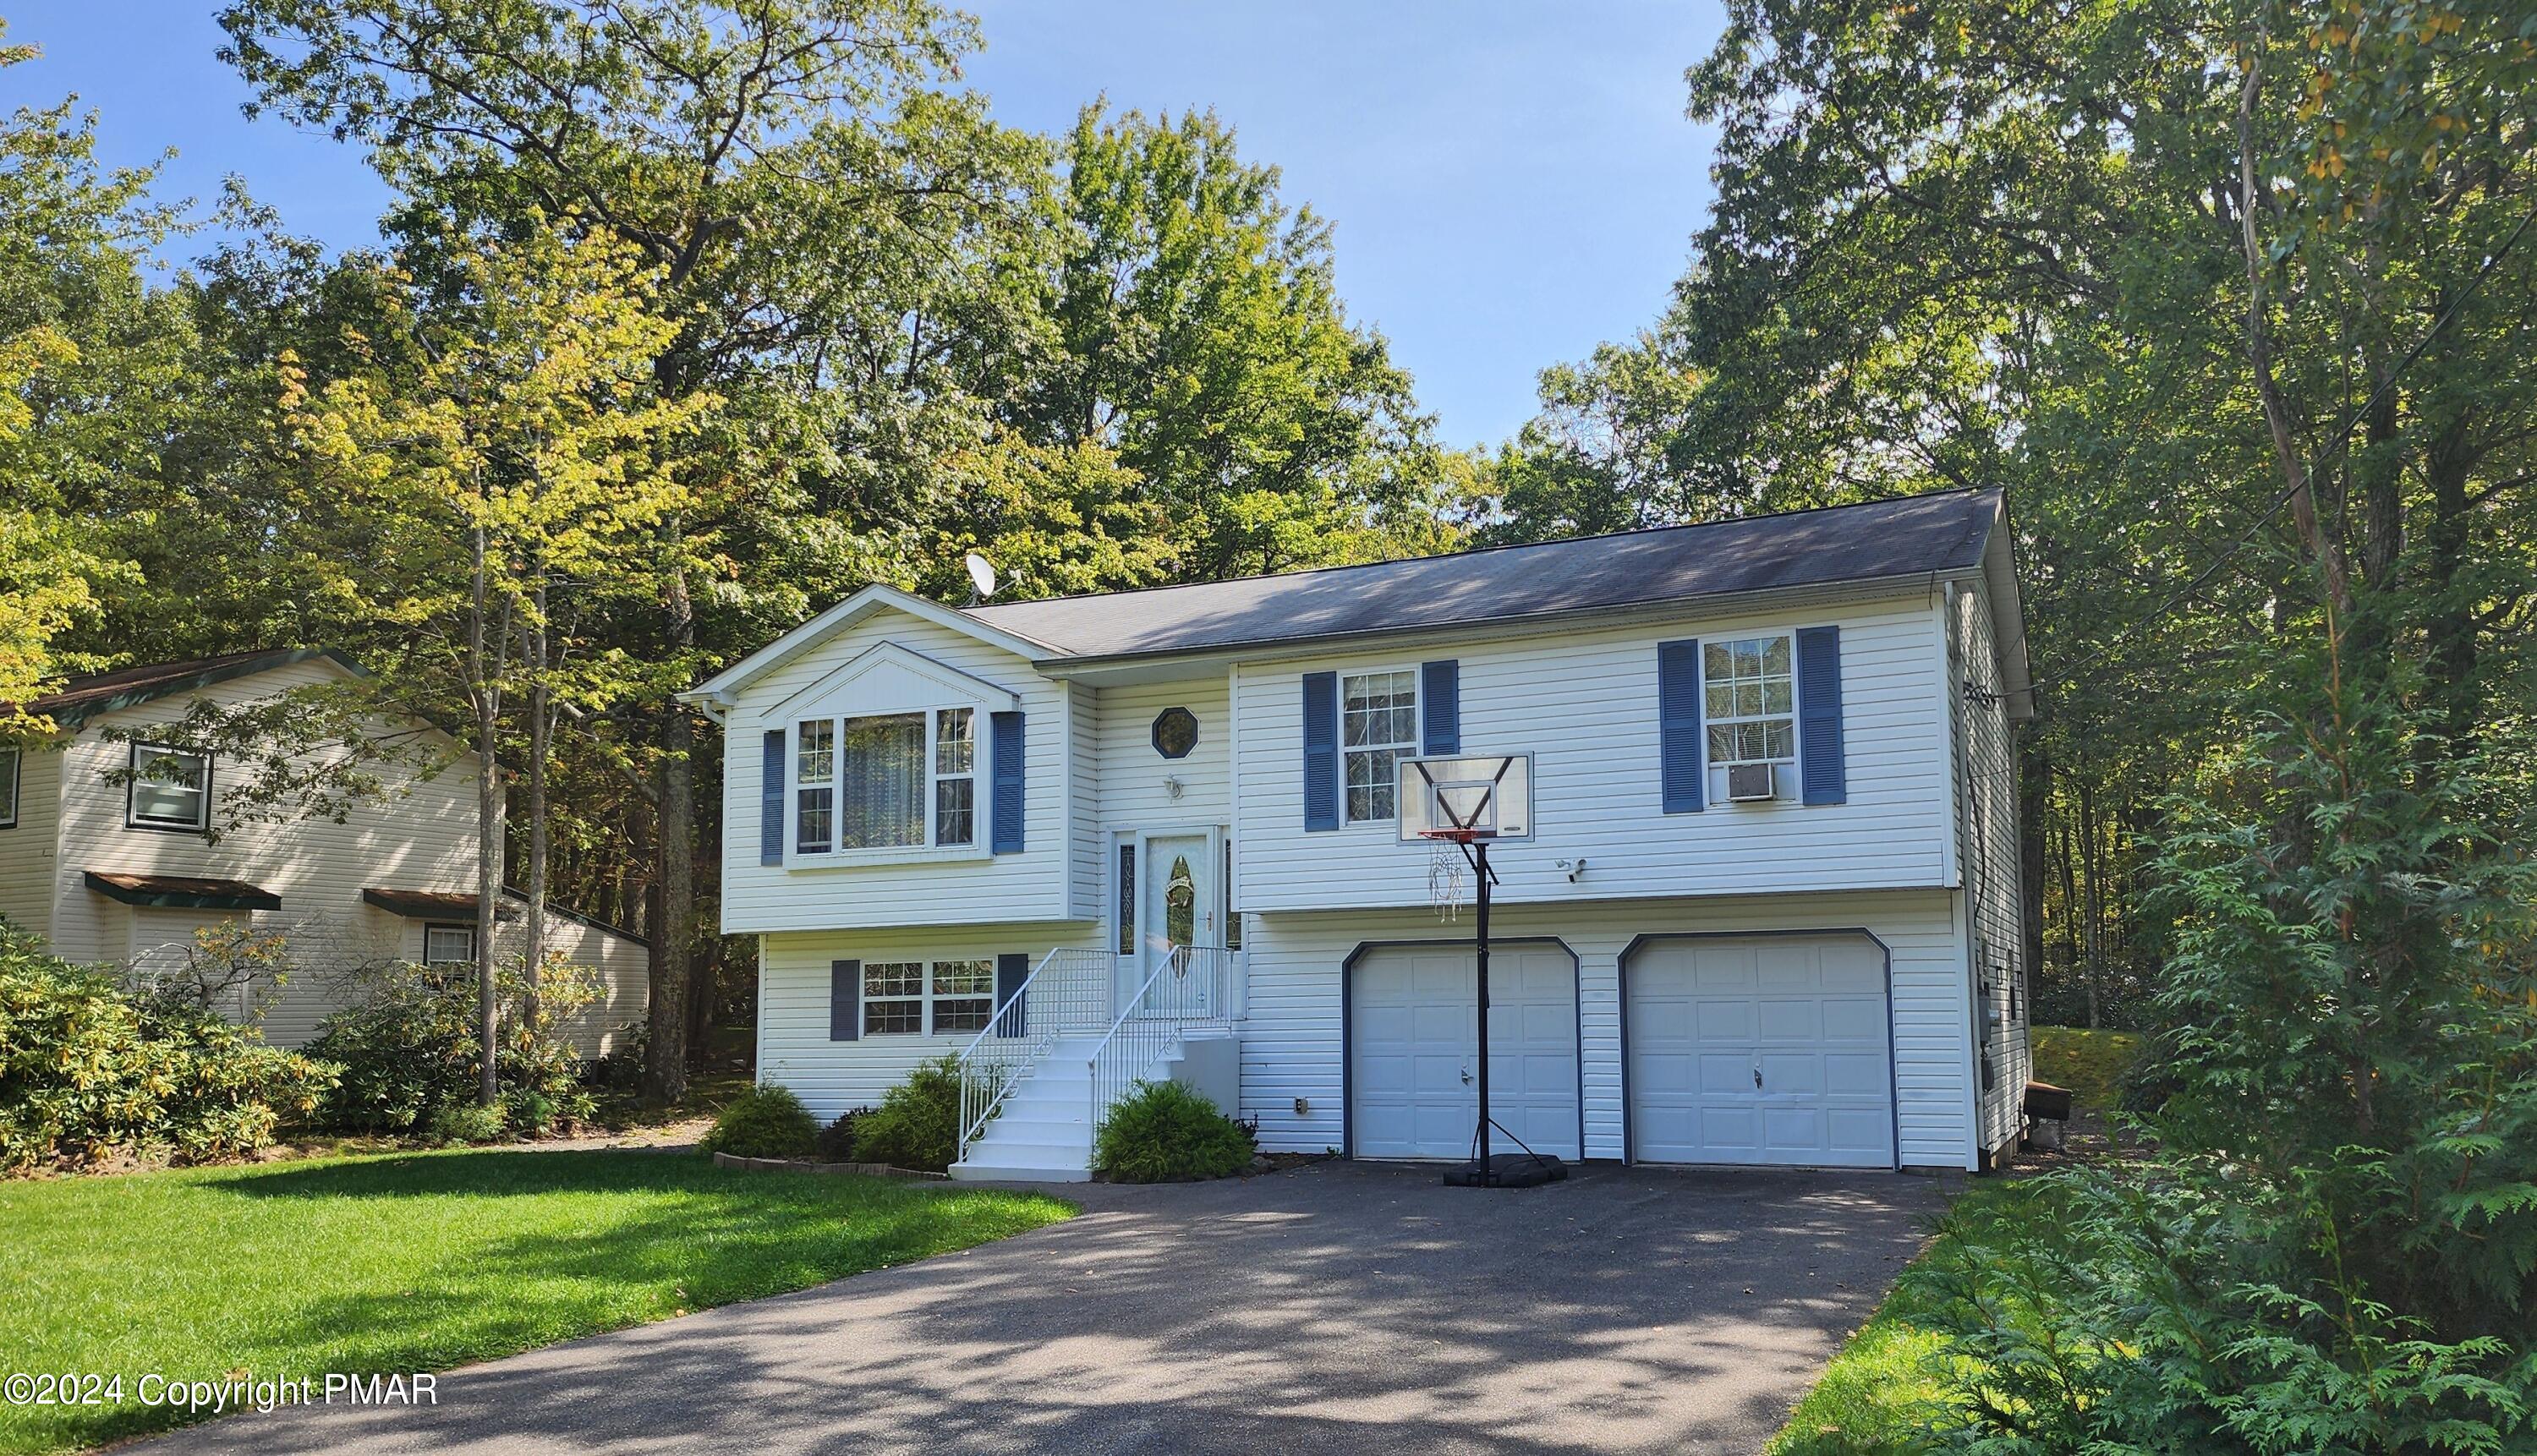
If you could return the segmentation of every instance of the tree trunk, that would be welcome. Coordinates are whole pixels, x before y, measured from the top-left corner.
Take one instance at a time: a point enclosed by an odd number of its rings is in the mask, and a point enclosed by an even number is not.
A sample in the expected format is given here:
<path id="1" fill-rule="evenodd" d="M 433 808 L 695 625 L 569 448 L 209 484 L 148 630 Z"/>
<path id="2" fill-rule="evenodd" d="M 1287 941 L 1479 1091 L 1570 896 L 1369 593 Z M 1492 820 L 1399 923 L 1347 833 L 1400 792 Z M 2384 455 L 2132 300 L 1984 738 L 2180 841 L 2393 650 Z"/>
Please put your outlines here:
<path id="1" fill-rule="evenodd" d="M 659 780 L 661 912 L 651 939 L 649 969 L 649 1033 L 644 1077 L 645 1099 L 657 1105 L 676 1103 L 685 1092 L 686 1030 L 685 999 L 690 973 L 688 958 L 694 937 L 693 727 L 685 708 L 674 702 L 667 706 L 661 728 Z M 670 570 L 666 602 L 668 635 L 673 656 L 683 659 L 694 645 L 694 619 L 683 567 L 674 561 Z M 678 525 L 672 522 L 674 548 Z"/>
<path id="2" fill-rule="evenodd" d="M 496 941 L 505 853 L 506 802 L 498 766 L 501 686 L 489 655 L 489 589 L 487 534 L 480 525 L 472 536 L 473 609 L 470 621 L 469 662 L 470 694 L 476 714 L 479 790 L 477 962 L 480 1055 L 479 1102 L 488 1108 L 498 1102 L 498 1026 Z"/>
<path id="3" fill-rule="evenodd" d="M 2020 838 L 2020 879 L 2023 942 L 2023 965 L 2027 974 L 2029 998 L 2045 963 L 2045 809 L 2049 793 L 2049 768 L 2041 740 L 2031 723 L 2019 745 L 2018 819 Z"/>
<path id="4" fill-rule="evenodd" d="M 2102 869 L 2098 840 L 2098 824 L 2092 787 L 2083 781 L 2079 788 L 2081 856 L 2085 888 L 2085 968 L 2084 977 L 2088 1029 L 2095 1030 L 2101 1027 L 2100 982 L 2104 956 Z"/>
<path id="5" fill-rule="evenodd" d="M 547 618 L 548 591 L 542 583 L 536 592 L 535 618 L 527 635 L 530 671 L 528 791 L 529 837 L 526 874 L 527 923 L 524 941 L 524 1024 L 534 1029 L 541 1017 L 539 990 L 546 949 L 546 913 L 549 885 L 549 832 L 548 776 L 553 727 L 553 691 L 547 675 L 550 665 L 551 635 Z"/>

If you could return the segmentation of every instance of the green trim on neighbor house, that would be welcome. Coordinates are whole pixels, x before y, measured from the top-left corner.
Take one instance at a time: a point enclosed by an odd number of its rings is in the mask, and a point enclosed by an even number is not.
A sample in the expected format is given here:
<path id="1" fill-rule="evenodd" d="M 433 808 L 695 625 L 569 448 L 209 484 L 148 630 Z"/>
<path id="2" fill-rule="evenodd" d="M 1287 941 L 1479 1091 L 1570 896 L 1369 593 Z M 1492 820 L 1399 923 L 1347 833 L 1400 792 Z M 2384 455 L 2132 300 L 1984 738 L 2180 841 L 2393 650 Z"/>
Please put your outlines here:
<path id="1" fill-rule="evenodd" d="M 148 908 L 238 910 L 278 910 L 282 903 L 279 895 L 242 881 L 208 878 L 152 875 L 113 871 L 84 870 L 85 886 L 121 903 Z"/>

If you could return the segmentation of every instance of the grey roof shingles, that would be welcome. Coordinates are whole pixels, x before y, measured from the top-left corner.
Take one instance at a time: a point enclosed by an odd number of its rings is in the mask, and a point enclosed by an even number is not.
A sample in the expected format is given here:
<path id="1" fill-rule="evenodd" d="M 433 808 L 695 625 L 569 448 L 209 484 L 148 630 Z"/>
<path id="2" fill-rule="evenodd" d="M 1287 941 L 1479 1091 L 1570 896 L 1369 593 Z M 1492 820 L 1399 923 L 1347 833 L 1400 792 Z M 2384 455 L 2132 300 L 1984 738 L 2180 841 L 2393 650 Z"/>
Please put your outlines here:
<path id="1" fill-rule="evenodd" d="M 1066 657 L 1095 658 L 1178 652 L 1636 606 L 1691 599 L 1971 569 L 1979 565 L 2001 503 L 1996 490 L 1961 490 L 1829 508 L 1369 564 L 1111 594 L 985 604 L 964 609 L 982 623 L 1045 644 Z"/>

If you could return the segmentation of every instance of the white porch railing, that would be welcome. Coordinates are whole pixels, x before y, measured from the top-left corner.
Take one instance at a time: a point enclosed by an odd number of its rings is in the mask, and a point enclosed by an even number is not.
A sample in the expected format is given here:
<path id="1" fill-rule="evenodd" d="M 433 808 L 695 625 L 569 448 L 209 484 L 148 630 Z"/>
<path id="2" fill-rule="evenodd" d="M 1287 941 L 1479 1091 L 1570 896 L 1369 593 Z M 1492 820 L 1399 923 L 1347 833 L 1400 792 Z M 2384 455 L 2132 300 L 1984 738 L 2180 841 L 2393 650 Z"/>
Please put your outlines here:
<path id="1" fill-rule="evenodd" d="M 965 1158 L 969 1144 L 991 1120 L 1008 1095 L 1062 1036 L 1092 1036 L 1110 1020 L 1119 957 L 1105 950 L 1060 948 L 1047 954 L 1010 997 L 1000 1002 L 988 1024 L 959 1054 L 961 1101 L 958 1153 Z"/>
<path id="2" fill-rule="evenodd" d="M 1240 987 L 1236 953 L 1221 947 L 1182 946 L 1161 952 L 1152 970 L 1090 1056 L 1089 1125 L 1096 1131 L 1110 1107 L 1159 1059 L 1177 1052 L 1190 1028 L 1228 1024 L 1240 1015 Z"/>

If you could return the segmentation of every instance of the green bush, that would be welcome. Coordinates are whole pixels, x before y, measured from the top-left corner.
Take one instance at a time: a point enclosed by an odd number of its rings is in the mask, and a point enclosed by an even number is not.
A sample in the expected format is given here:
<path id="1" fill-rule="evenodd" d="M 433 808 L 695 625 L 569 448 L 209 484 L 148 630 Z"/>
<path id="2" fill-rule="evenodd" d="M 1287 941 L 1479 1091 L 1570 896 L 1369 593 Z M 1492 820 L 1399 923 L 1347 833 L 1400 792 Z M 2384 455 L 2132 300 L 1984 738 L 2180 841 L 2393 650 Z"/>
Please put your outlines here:
<path id="1" fill-rule="evenodd" d="M 482 1144 L 501 1141 L 510 1134 L 510 1124 L 503 1105 L 484 1106 L 479 1103 L 443 1103 L 435 1108 L 424 1129 L 425 1136 L 434 1142 L 454 1144 Z"/>
<path id="2" fill-rule="evenodd" d="M 870 1108 L 860 1108 L 847 1110 L 820 1129 L 817 1138 L 815 1152 L 824 1162 L 854 1162 L 856 1130 L 861 1120 L 874 1110 Z"/>
<path id="3" fill-rule="evenodd" d="M 342 1078 L 320 1113 L 327 1125 L 346 1130 L 403 1133 L 428 1130 L 443 1107 L 475 1105 L 479 1094 L 478 997 L 475 978 L 394 962 L 362 973 L 360 1003 L 326 1017 L 307 1051 L 342 1066 Z M 516 965 L 497 974 L 498 1010 L 504 1033 L 495 1067 L 506 1120 L 513 1130 L 528 1135 L 587 1119 L 595 1112 L 595 1100 L 582 1084 L 582 1066 L 576 1049 L 557 1034 L 559 1023 L 597 997 L 597 981 L 586 969 L 556 960 L 541 976 L 535 1024 L 526 1017 L 527 985 Z"/>
<path id="4" fill-rule="evenodd" d="M 117 1151 L 168 1150 L 178 1161 L 197 1162 L 236 1156 L 269 1144 L 279 1123 L 310 1112 L 333 1084 L 337 1069 L 323 1061 L 266 1045 L 258 1032 L 227 1022 L 186 997 L 135 995 L 99 970 L 75 966 L 48 953 L 38 938 L 0 921 L 0 1168 L 14 1170 L 86 1164 Z"/>
<path id="5" fill-rule="evenodd" d="M 742 1094 L 725 1107 L 697 1146 L 703 1151 L 727 1153 L 737 1157 L 789 1159 L 807 1157 L 815 1151 L 820 1129 L 815 1119 L 790 1088 L 761 1084 Z"/>
<path id="6" fill-rule="evenodd" d="M 880 1105 L 857 1118 L 853 1127 L 854 1160 L 917 1171 L 945 1171 L 956 1157 L 960 1111 L 960 1073 L 956 1056 L 947 1053 L 915 1066 L 906 1080 L 885 1094 Z"/>
<path id="7" fill-rule="evenodd" d="M 1143 1081 L 1113 1106 L 1102 1121 L 1095 1139 L 1095 1166 L 1118 1182 L 1153 1182 L 1223 1177 L 1247 1170 L 1256 1152 L 1253 1135 L 1245 1126 L 1222 1112 L 1206 1097 L 1174 1081 Z"/>

